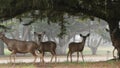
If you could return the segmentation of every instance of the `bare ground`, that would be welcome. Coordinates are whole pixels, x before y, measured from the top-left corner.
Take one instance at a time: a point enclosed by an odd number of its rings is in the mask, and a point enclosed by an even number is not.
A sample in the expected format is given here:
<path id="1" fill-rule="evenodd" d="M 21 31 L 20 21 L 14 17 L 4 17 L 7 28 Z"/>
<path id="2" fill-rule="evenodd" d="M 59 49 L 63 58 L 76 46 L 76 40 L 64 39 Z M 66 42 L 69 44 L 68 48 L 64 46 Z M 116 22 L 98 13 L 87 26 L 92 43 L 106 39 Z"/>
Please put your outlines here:
<path id="1" fill-rule="evenodd" d="M 44 65 L 41 65 L 37 64 L 39 65 L 35 67 L 38 68 L 120 68 L 120 62 L 111 61 L 107 62 L 99 61 L 101 62 L 89 62 L 81 63 L 83 62 L 77 63 L 73 62 L 75 63 L 58 63 L 56 64 L 48 63 Z"/>
<path id="2" fill-rule="evenodd" d="M 111 57 L 113 56 L 107 56 L 103 55 L 105 56 L 101 55 L 88 55 L 84 56 L 85 63 L 86 62 L 92 62 L 101 61 L 105 61 L 113 58 Z M 16 59 L 16 63 L 22 62 L 29 63 L 33 62 L 34 58 L 33 56 L 17 56 Z M 9 63 L 10 59 L 9 61 L 9 56 L 1 56 L 0 59 L 0 63 Z M 57 56 L 57 62 L 63 62 L 67 61 L 67 57 L 65 56 Z M 45 62 L 50 62 L 50 60 L 51 56 L 47 56 L 44 58 Z M 76 61 L 77 57 L 76 59 L 76 56 L 73 56 L 73 61 Z M 82 59 L 80 55 L 79 60 L 81 63 L 82 61 Z M 36 63 L 37 62 L 39 62 L 40 61 L 38 56 Z M 69 60 L 70 60 L 70 59 L 69 58 Z M 53 61 L 54 63 L 54 60 Z"/>
<path id="3" fill-rule="evenodd" d="M 81 62 L 77 63 L 75 62 L 71 63 L 69 62 L 65 62 L 55 63 L 57 64 L 53 63 L 44 63 L 46 64 L 37 63 L 33 65 L 32 63 L 16 63 L 15 65 L 5 64 L 1 65 L 0 63 L 0 68 L 120 68 L 120 61 L 100 61 L 98 62 L 83 62 L 85 63 Z"/>

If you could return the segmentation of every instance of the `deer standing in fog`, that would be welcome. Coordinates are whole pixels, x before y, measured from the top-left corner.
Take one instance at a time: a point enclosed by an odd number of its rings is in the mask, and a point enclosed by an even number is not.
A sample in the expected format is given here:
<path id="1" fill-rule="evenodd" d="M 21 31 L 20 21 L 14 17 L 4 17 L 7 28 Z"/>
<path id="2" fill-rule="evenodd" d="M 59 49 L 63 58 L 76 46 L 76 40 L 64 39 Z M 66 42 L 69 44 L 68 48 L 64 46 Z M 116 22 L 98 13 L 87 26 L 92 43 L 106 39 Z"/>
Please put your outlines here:
<path id="1" fill-rule="evenodd" d="M 37 45 L 38 44 L 32 41 L 22 41 L 14 39 L 10 39 L 6 37 L 5 36 L 1 31 L 0 35 L 0 39 L 6 44 L 8 48 L 12 53 L 10 55 L 10 62 L 12 62 L 12 57 L 13 55 L 14 62 L 15 64 L 15 59 L 16 53 L 20 53 L 24 54 L 27 53 L 31 53 L 34 57 L 34 62 L 32 63 L 35 63 L 37 56 L 35 52 L 37 49 L 38 51 L 39 46 Z"/>
<path id="2" fill-rule="evenodd" d="M 70 54 L 71 63 L 72 61 L 72 54 L 75 52 L 77 52 L 77 63 L 79 59 L 79 51 L 81 53 L 83 62 L 84 62 L 84 60 L 82 51 L 83 51 L 86 39 L 90 34 L 88 34 L 85 36 L 84 36 L 81 34 L 79 35 L 83 38 L 82 42 L 77 42 L 79 43 L 73 42 L 72 41 L 69 45 L 69 50 L 67 56 L 67 60 L 68 62 L 68 58 Z"/>
<path id="3" fill-rule="evenodd" d="M 51 63 L 54 57 L 55 57 L 55 63 L 57 61 L 56 52 L 56 43 L 52 41 L 50 41 L 42 42 L 42 38 L 45 33 L 40 33 L 34 32 L 35 35 L 37 35 L 39 46 L 40 44 L 40 49 L 39 50 L 43 55 L 44 58 L 44 53 L 46 52 L 50 52 L 52 55 L 52 57 L 50 61 Z"/>

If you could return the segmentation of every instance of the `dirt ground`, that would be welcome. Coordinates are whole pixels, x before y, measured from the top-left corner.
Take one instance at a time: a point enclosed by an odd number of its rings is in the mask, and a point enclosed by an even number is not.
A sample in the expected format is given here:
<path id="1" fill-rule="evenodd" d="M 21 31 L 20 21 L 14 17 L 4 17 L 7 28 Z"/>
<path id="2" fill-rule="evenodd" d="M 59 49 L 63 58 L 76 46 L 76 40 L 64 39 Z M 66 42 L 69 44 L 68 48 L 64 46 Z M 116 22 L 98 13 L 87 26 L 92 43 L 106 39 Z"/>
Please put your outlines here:
<path id="1" fill-rule="evenodd" d="M 109 56 L 97 55 L 90 56 L 92 55 L 88 55 L 84 56 L 85 63 L 86 62 L 93 62 L 100 61 L 104 61 L 114 58 L 111 56 L 107 57 Z M 15 63 L 29 63 L 33 62 L 34 58 L 33 56 L 17 56 L 16 59 Z M 10 62 L 9 57 L 10 56 L 4 56 L 0 57 L 0 64 L 5 63 L 9 63 Z M 57 56 L 57 62 L 66 62 L 67 61 L 67 57 L 65 56 Z M 44 57 L 45 62 L 48 62 L 46 63 L 50 62 L 51 56 L 46 56 L 48 57 Z M 76 56 L 73 55 L 73 61 L 75 62 L 77 60 Z M 80 55 L 79 60 L 79 62 L 82 62 L 82 59 Z M 37 62 L 39 62 L 40 61 L 38 56 L 36 63 Z M 55 61 L 53 58 L 53 63 Z M 69 60 L 70 60 L 70 59 L 69 58 Z"/>
<path id="2" fill-rule="evenodd" d="M 36 68 L 120 68 L 120 61 L 104 61 L 100 62 L 86 62 L 82 63 L 84 62 L 76 63 L 77 62 L 70 63 L 66 62 L 62 63 L 64 62 L 55 64 L 53 63 L 47 63 L 44 65 L 37 64 L 35 67 Z"/>
<path id="3" fill-rule="evenodd" d="M 30 63 L 15 63 L 14 65 L 8 64 L 0 64 L 0 68 L 120 68 L 120 61 L 101 61 L 97 62 L 78 62 L 80 63 L 75 62 L 69 63 L 71 62 L 65 62 L 55 63 L 57 64 L 53 63 L 47 63 L 43 64 L 39 63 L 34 64 Z"/>

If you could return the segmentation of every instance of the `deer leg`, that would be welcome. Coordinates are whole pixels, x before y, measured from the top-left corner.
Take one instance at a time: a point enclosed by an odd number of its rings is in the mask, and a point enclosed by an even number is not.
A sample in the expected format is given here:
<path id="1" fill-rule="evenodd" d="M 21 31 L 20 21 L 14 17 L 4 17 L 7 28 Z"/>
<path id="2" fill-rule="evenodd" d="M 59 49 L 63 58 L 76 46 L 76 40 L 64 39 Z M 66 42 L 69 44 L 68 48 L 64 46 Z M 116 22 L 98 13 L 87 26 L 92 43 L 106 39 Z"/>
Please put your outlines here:
<path id="1" fill-rule="evenodd" d="M 52 62 L 54 55 L 53 51 L 52 53 L 51 51 L 52 55 L 50 62 Z"/>
<path id="2" fill-rule="evenodd" d="M 42 61 L 42 63 L 46 62 L 44 60 L 44 52 L 42 52 L 42 56 L 40 58 Z"/>
<path id="3" fill-rule="evenodd" d="M 69 61 L 69 57 L 70 51 L 68 51 L 67 56 L 67 63 Z"/>
<path id="4" fill-rule="evenodd" d="M 44 63 L 43 52 L 39 50 L 38 49 L 39 53 L 40 62 Z"/>
<path id="5" fill-rule="evenodd" d="M 40 59 L 44 65 L 44 52 L 41 52 Z"/>
<path id="6" fill-rule="evenodd" d="M 54 50 L 55 62 L 56 64 L 57 60 L 57 56 L 55 50 Z"/>
<path id="7" fill-rule="evenodd" d="M 10 55 L 10 63 L 12 63 L 12 52 Z"/>
<path id="8" fill-rule="evenodd" d="M 15 61 L 15 57 L 14 56 L 15 52 L 13 50 L 12 53 L 10 55 L 10 63 L 12 63 L 12 55 L 14 58 L 14 63 Z"/>
<path id="9" fill-rule="evenodd" d="M 70 57 L 72 63 L 72 52 L 70 52 Z"/>
<path id="10" fill-rule="evenodd" d="M 34 52 L 36 51 L 32 52 L 31 52 L 34 57 L 33 65 L 34 64 L 35 64 L 37 57 L 36 53 Z"/>
<path id="11" fill-rule="evenodd" d="M 40 62 L 44 63 L 43 52 L 39 52 L 40 54 L 39 53 Z"/>
<path id="12" fill-rule="evenodd" d="M 35 64 L 37 57 L 38 56 L 34 55 L 34 59 L 33 64 Z"/>
<path id="13" fill-rule="evenodd" d="M 15 62 L 16 54 L 13 54 L 14 64 Z"/>
<path id="14" fill-rule="evenodd" d="M 42 54 L 40 58 L 42 61 L 43 64 L 44 62 L 44 52 L 42 52 Z"/>
<path id="15" fill-rule="evenodd" d="M 79 59 L 79 52 L 77 52 L 77 63 Z"/>
<path id="16" fill-rule="evenodd" d="M 84 62 L 84 57 L 82 51 L 81 54 L 83 62 Z"/>
<path id="17" fill-rule="evenodd" d="M 114 47 L 113 54 L 114 59 L 116 59 L 116 56 L 114 55 L 115 49 Z"/>
<path id="18" fill-rule="evenodd" d="M 10 63 L 12 63 L 12 57 L 13 53 L 11 53 L 10 56 Z"/>
<path id="19" fill-rule="evenodd" d="M 43 64 L 44 63 L 44 59 L 43 52 L 41 56 L 40 57 L 40 61 L 41 59 Z"/>
<path id="20" fill-rule="evenodd" d="M 52 55 L 50 62 L 52 62 L 54 56 Z"/>
<path id="21" fill-rule="evenodd" d="M 53 58 L 54 56 L 55 58 L 55 62 L 56 64 L 57 57 L 56 56 L 56 52 L 55 51 L 51 51 L 52 57 L 50 62 L 52 62 Z"/>
<path id="22" fill-rule="evenodd" d="M 52 62 L 53 58 L 55 55 L 54 51 L 51 51 L 52 56 L 50 62 Z"/>

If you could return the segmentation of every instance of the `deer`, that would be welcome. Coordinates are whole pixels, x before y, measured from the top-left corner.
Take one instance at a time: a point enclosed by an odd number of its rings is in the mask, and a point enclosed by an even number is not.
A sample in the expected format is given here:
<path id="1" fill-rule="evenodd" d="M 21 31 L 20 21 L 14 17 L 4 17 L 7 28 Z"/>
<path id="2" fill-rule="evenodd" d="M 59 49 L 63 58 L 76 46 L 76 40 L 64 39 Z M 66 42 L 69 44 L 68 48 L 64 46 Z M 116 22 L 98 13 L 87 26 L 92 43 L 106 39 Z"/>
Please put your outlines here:
<path id="1" fill-rule="evenodd" d="M 27 53 L 31 53 L 34 57 L 33 65 L 34 64 L 35 64 L 37 58 L 36 51 L 37 51 L 39 47 L 37 43 L 33 41 L 22 41 L 20 40 L 7 38 L 3 32 L 0 32 L 0 37 L 1 41 L 2 41 L 6 44 L 9 51 L 11 51 L 10 58 L 10 63 L 12 63 L 12 58 L 14 63 L 15 63 L 15 58 L 17 53 L 23 54 Z"/>
<path id="2" fill-rule="evenodd" d="M 78 60 L 79 56 L 79 51 L 81 53 L 82 59 L 84 63 L 83 53 L 82 53 L 84 48 L 86 39 L 90 34 L 89 32 L 86 36 L 84 36 L 81 34 L 79 35 L 83 38 L 82 42 L 77 42 L 79 43 L 75 42 L 71 42 L 69 45 L 69 50 L 67 54 L 67 60 L 68 62 L 68 58 L 70 54 L 71 63 L 72 61 L 72 54 L 75 52 L 77 52 L 77 63 L 79 59 Z"/>
<path id="3" fill-rule="evenodd" d="M 112 43 L 113 41 L 114 50 L 113 50 L 114 52 L 116 48 L 117 51 L 117 55 L 119 55 L 120 53 L 119 54 L 120 50 L 120 37 L 118 37 L 118 34 L 120 34 L 120 29 L 119 28 L 115 28 L 111 33 Z M 115 61 L 117 59 L 114 55 Z M 119 56 L 119 58 L 120 58 L 120 57 Z"/>
<path id="4" fill-rule="evenodd" d="M 44 53 L 46 52 L 50 52 L 52 55 L 50 62 L 52 62 L 52 61 L 55 56 L 55 63 L 57 61 L 56 50 L 56 46 L 57 46 L 55 42 L 51 41 L 48 41 L 42 42 L 42 39 L 45 33 L 46 32 L 34 32 L 35 35 L 37 35 L 39 46 L 40 46 L 39 50 L 43 55 L 44 58 Z"/>
<path id="5" fill-rule="evenodd" d="M 115 43 L 114 36 L 115 30 L 117 29 L 114 30 L 110 33 L 110 32 L 110 30 L 106 28 L 105 30 L 108 32 L 109 32 L 111 36 L 112 39 L 111 40 L 113 44 L 114 47 L 112 53 L 114 59 L 116 60 L 117 59 L 115 55 L 115 50 L 117 50 Z"/>
<path id="6" fill-rule="evenodd" d="M 113 58 L 116 60 L 117 59 L 115 55 L 115 50 L 116 50 L 118 49 L 114 47 L 114 48 L 112 52 L 113 54 Z"/>

